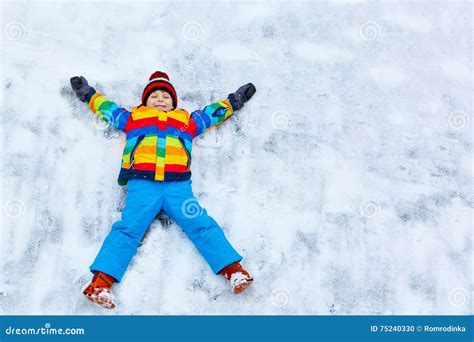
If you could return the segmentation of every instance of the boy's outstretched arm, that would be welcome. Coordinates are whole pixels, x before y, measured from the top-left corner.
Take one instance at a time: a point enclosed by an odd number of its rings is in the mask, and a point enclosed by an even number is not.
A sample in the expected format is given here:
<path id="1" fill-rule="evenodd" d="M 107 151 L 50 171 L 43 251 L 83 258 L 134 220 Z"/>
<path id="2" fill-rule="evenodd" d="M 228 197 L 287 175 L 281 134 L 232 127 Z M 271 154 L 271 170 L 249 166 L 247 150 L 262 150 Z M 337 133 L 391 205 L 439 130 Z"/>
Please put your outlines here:
<path id="1" fill-rule="evenodd" d="M 202 109 L 197 110 L 191 113 L 191 121 L 195 126 L 195 132 L 194 136 L 196 137 L 206 131 L 210 128 L 219 124 L 226 120 L 237 110 L 241 109 L 248 100 L 255 94 L 256 90 L 255 86 L 251 82 L 245 85 L 240 87 L 236 92 L 229 94 L 227 99 L 208 105 Z"/>
<path id="2" fill-rule="evenodd" d="M 87 102 L 90 109 L 102 119 L 116 128 L 124 131 L 127 121 L 130 116 L 131 112 L 124 108 L 120 107 L 115 103 L 110 101 L 103 95 L 99 93 L 92 87 L 88 83 L 86 79 L 82 76 L 75 76 L 70 79 L 72 89 L 74 90 L 78 98 L 83 102 Z"/>

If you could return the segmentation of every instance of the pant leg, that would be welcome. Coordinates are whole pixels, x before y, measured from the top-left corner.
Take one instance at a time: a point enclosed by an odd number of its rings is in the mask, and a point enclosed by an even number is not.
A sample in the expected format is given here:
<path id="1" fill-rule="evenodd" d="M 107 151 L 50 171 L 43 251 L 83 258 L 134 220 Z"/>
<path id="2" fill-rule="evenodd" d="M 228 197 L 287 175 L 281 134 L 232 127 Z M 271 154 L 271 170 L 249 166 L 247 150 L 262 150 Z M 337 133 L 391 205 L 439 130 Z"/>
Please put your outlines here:
<path id="1" fill-rule="evenodd" d="M 126 204 L 122 214 L 122 219 L 114 223 L 110 232 L 106 238 L 98 254 L 90 268 L 91 272 L 100 271 L 110 275 L 120 282 L 144 235 L 163 205 L 162 186 L 161 182 L 137 179 L 133 179 L 128 182 L 128 189 L 126 197 Z"/>
<path id="2" fill-rule="evenodd" d="M 175 221 L 184 231 L 208 263 L 212 270 L 216 274 L 225 267 L 233 263 L 242 259 L 226 238 L 222 229 L 214 219 L 208 215 L 206 210 L 200 206 L 192 191 L 191 180 L 171 183 L 170 181 L 167 185 L 163 208 L 173 221 Z"/>

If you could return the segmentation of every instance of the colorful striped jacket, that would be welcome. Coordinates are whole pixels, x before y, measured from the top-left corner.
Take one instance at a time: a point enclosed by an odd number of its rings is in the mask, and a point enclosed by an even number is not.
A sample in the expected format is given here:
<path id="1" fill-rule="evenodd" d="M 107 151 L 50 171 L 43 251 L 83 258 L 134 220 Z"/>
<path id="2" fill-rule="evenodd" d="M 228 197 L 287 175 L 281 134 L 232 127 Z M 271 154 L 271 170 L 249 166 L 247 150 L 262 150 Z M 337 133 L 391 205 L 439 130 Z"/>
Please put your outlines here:
<path id="1" fill-rule="evenodd" d="M 192 140 L 210 128 L 221 123 L 229 118 L 234 113 L 233 108 L 228 99 L 216 102 L 191 113 L 182 109 L 177 109 L 167 112 L 144 106 L 133 107 L 131 112 L 119 106 L 91 88 L 86 99 L 91 110 L 108 123 L 126 133 L 126 140 L 121 163 L 121 169 L 118 180 L 119 185 L 125 185 L 129 179 L 138 178 L 159 181 L 184 181 L 191 177 L 191 162 Z"/>

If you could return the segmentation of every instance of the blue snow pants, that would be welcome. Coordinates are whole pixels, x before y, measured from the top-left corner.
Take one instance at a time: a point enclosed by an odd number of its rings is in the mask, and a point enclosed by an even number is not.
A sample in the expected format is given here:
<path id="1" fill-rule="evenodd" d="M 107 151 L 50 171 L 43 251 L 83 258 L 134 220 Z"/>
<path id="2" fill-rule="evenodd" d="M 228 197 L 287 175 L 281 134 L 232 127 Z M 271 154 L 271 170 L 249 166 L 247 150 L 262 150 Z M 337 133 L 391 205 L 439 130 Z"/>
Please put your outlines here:
<path id="1" fill-rule="evenodd" d="M 128 183 L 128 189 L 126 197 L 126 204 L 120 220 L 114 223 L 97 256 L 90 268 L 91 272 L 101 271 L 113 277 L 120 282 L 145 233 L 159 212 L 163 209 L 172 220 L 180 226 L 207 262 L 212 270 L 216 274 L 225 267 L 242 259 L 226 238 L 222 229 L 214 219 L 208 215 L 206 210 L 200 206 L 192 191 L 191 180 L 175 182 L 163 182 L 138 179 L 130 179 Z"/>

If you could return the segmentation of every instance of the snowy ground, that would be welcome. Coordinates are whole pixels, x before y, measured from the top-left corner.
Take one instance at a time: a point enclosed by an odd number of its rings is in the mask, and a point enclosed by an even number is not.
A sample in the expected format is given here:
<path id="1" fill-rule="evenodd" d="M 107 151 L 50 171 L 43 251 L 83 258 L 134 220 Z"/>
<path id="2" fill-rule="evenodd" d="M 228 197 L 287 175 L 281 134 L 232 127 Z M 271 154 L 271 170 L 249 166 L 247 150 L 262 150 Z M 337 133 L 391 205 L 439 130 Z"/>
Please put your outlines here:
<path id="1" fill-rule="evenodd" d="M 112 3 L 2 2 L 2 107 L 2 196 L 0 314 L 472 314 L 472 262 L 474 190 L 472 182 L 473 86 L 472 82 L 473 4 L 465 2 L 411 4 L 391 2 L 382 3 L 250 2 L 128 2 Z M 69 77 L 82 74 L 105 95 L 125 106 L 137 105 L 148 76 L 155 70 L 166 71 L 177 89 L 181 107 L 192 110 L 225 96 L 242 84 L 253 81 L 258 90 L 251 102 L 227 123 L 196 140 L 193 152 L 193 187 L 201 203 L 222 226 L 256 280 L 253 288 L 241 296 L 233 296 L 224 280 L 214 275 L 178 226 L 154 222 L 123 282 L 114 288 L 120 305 L 114 312 L 104 312 L 82 299 L 79 289 L 90 276 L 88 268 L 113 222 L 119 218 L 124 202 L 124 190 L 116 183 L 124 136 L 104 126 L 71 94 Z"/>

